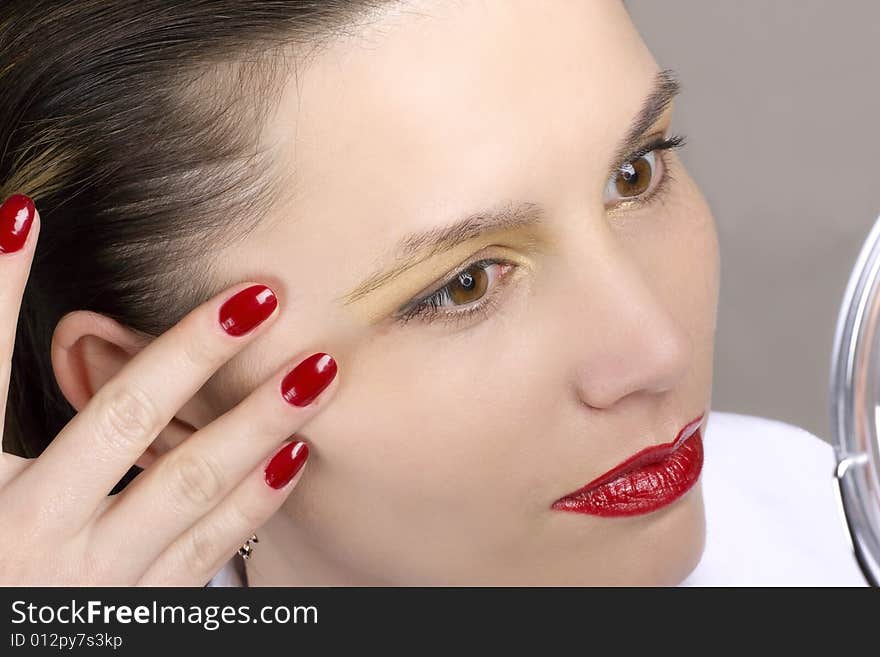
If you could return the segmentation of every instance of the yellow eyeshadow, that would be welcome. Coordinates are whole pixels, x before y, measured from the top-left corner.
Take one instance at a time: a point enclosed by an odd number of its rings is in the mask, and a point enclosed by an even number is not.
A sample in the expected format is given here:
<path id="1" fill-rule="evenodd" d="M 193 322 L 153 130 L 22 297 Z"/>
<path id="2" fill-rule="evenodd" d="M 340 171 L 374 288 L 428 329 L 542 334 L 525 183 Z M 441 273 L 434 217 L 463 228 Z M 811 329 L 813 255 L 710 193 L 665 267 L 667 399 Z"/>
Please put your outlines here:
<path id="1" fill-rule="evenodd" d="M 467 259 L 481 250 L 492 246 L 491 252 L 487 251 L 486 257 L 505 257 L 518 264 L 528 264 L 523 258 L 535 250 L 536 240 L 534 227 L 527 227 L 519 229 L 489 232 L 429 258 L 413 266 L 346 307 L 362 321 L 372 324 L 385 318 L 423 292 L 429 292 L 433 286 L 443 286 L 446 276 L 452 275 L 457 267 L 463 264 Z"/>

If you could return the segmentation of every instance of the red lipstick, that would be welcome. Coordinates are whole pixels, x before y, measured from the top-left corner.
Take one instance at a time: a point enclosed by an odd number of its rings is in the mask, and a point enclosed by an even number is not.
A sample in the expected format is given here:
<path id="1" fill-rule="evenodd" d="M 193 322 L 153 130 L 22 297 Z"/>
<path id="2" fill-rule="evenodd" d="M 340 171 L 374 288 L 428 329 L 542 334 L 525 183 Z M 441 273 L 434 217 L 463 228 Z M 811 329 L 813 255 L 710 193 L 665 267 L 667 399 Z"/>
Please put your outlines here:
<path id="1" fill-rule="evenodd" d="M 576 491 L 569 493 L 552 504 L 551 509 L 611 517 L 644 514 L 668 505 L 683 495 L 698 479 L 703 465 L 703 449 L 701 433 L 699 429 L 704 414 L 683 426 L 673 441 L 643 449 L 634 455 Z"/>

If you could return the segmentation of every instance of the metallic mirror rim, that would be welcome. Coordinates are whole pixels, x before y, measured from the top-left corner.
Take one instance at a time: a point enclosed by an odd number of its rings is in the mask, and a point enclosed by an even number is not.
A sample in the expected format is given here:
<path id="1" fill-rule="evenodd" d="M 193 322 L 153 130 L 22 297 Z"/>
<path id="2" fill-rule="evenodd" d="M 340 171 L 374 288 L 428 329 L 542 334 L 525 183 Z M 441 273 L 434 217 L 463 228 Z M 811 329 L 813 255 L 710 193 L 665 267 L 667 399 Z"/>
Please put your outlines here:
<path id="1" fill-rule="evenodd" d="M 880 310 L 880 222 L 878 217 L 862 247 L 849 279 L 837 320 L 832 355 L 830 382 L 831 425 L 836 463 L 833 476 L 838 504 L 850 538 L 854 555 L 869 585 L 880 586 L 880 440 L 878 429 L 880 418 L 880 399 L 865 392 L 873 392 L 874 381 L 880 386 L 880 370 L 874 372 L 870 364 L 880 361 L 880 353 L 876 353 L 878 334 L 876 312 Z M 866 400 L 858 407 L 859 399 Z"/>

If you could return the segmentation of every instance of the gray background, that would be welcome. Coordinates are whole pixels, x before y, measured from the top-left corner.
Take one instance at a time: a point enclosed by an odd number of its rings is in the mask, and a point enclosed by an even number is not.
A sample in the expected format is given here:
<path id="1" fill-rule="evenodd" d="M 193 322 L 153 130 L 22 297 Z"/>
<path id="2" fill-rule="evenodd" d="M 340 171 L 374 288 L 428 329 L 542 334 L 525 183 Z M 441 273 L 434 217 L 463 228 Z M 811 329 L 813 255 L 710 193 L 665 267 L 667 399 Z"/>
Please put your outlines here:
<path id="1" fill-rule="evenodd" d="M 712 409 L 770 417 L 798 425 L 828 441 L 830 359 L 836 319 L 851 268 L 880 208 L 878 123 L 880 112 L 880 2 L 815 0 L 627 0 L 631 15 L 661 66 L 676 69 L 683 87 L 673 120 L 673 130 L 689 136 L 681 156 L 708 199 L 717 221 L 721 251 L 721 279 Z"/>

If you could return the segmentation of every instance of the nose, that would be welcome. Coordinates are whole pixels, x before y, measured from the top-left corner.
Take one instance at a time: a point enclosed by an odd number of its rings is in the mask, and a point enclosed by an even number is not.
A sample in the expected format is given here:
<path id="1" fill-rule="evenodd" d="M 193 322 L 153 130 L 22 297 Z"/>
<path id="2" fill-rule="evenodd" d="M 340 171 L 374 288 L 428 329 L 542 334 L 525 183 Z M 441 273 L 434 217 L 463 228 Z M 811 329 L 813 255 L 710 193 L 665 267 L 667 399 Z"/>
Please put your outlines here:
<path id="1" fill-rule="evenodd" d="M 632 394 L 661 394 L 675 389 L 691 366 L 694 346 L 681 314 L 688 311 L 686 300 L 681 298 L 687 292 L 674 284 L 676 278 L 668 272 L 652 270 L 611 238 L 601 259 L 595 260 L 587 267 L 579 267 L 575 278 L 582 301 L 573 305 L 574 310 L 569 316 L 572 344 L 581 346 L 572 351 L 576 359 L 576 385 L 580 399 L 592 408 L 607 409 Z"/>

